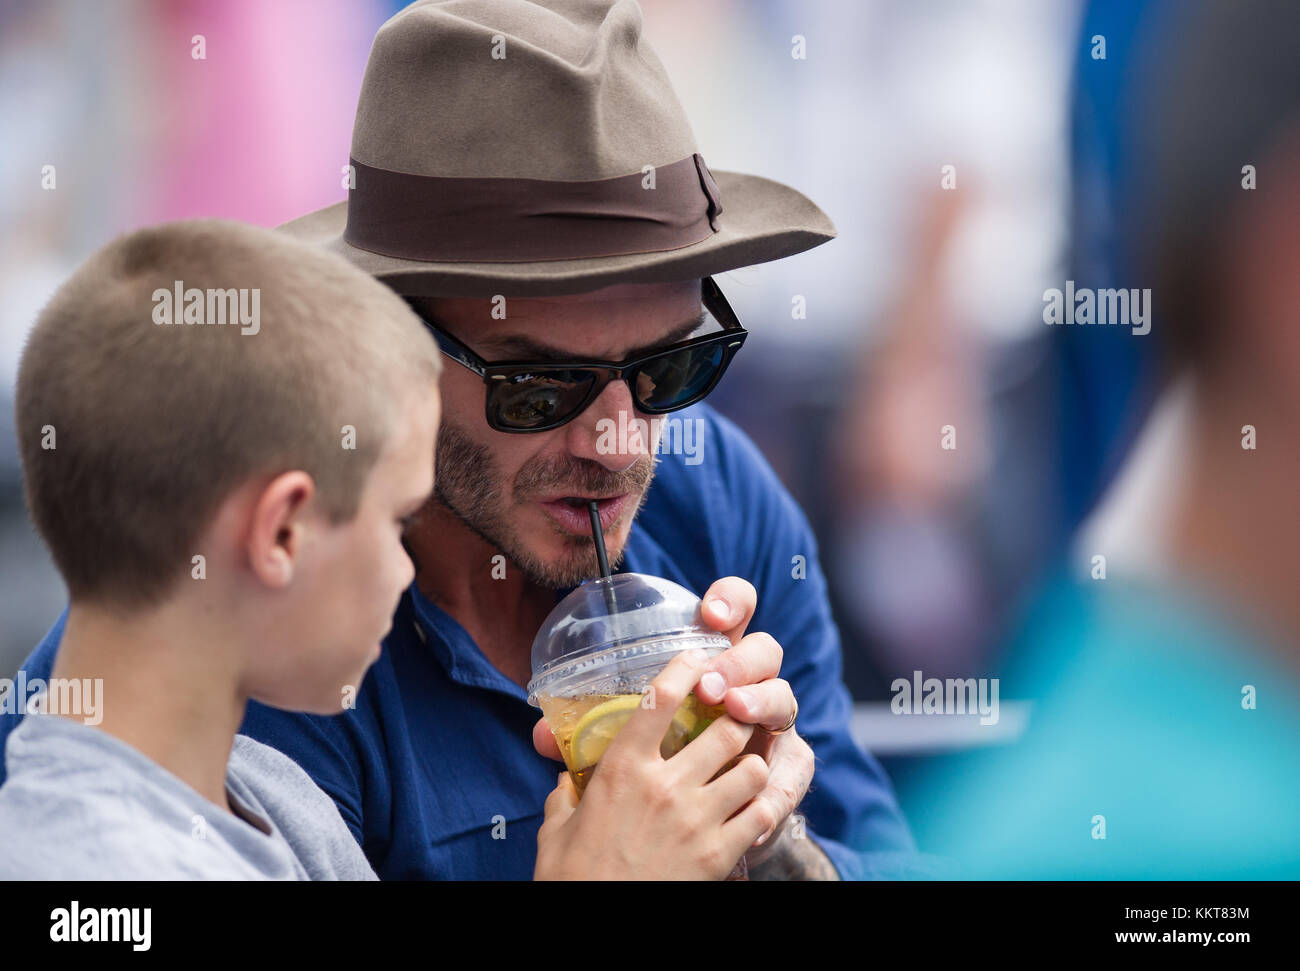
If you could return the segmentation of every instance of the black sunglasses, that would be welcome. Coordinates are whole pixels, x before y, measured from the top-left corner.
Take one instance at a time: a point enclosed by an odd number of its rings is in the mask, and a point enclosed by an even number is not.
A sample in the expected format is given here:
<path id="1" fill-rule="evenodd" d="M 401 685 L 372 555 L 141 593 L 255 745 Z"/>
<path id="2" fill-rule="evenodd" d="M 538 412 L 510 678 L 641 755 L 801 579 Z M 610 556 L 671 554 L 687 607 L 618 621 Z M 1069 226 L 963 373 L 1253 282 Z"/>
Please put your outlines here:
<path id="1" fill-rule="evenodd" d="M 562 426 L 582 413 L 612 380 L 625 380 L 639 409 L 647 414 L 662 414 L 682 409 L 704 398 L 715 387 L 748 335 L 712 278 L 702 279 L 702 301 L 709 314 L 725 328 L 720 332 L 679 342 L 621 362 L 588 361 L 572 362 L 487 362 L 433 321 L 420 315 L 435 337 L 442 352 L 482 378 L 487 387 L 486 416 L 490 428 L 507 433 L 543 432 Z"/>

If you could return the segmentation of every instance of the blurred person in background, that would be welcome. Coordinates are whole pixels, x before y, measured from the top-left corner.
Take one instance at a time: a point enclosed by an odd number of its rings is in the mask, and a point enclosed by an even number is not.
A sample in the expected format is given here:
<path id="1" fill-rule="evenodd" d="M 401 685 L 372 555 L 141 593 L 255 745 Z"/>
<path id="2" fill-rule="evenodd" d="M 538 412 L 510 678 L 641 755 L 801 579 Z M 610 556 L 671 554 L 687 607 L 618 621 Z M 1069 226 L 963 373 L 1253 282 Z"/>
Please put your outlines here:
<path id="1" fill-rule="evenodd" d="M 854 129 L 844 131 L 843 172 L 820 158 L 827 182 L 846 194 L 858 221 L 844 228 L 863 241 L 839 277 L 835 310 L 845 318 L 842 340 L 835 346 L 831 407 L 810 416 L 801 436 L 821 447 L 812 473 L 822 491 L 807 504 L 823 510 L 820 521 L 848 643 L 846 670 L 859 699 L 882 698 L 896 677 L 966 675 L 985 670 L 995 633 L 1015 595 L 1046 561 L 1060 520 L 1049 477 L 1055 430 L 1050 412 L 1037 406 L 1047 391 L 1046 340 L 1032 295 L 1060 274 L 1066 238 L 1066 90 L 1077 3 L 871 3 L 839 15 L 860 19 L 863 29 L 818 37 L 862 66 L 841 70 L 855 80 Z M 939 448 L 944 426 L 953 427 L 955 449 Z M 814 110 L 816 122 L 831 125 L 832 107 Z"/>
<path id="2" fill-rule="evenodd" d="M 1132 179 L 1137 162 L 1132 127 L 1125 124 L 1148 76 L 1142 66 L 1151 49 L 1160 47 L 1169 12 L 1180 0 L 1089 0 L 1079 28 L 1070 116 L 1071 174 L 1068 278 L 1089 289 L 1140 286 L 1134 276 L 1139 260 L 1123 230 L 1130 216 L 1121 198 Z M 1052 487 L 1058 492 L 1064 541 L 1069 539 L 1095 507 L 1127 457 L 1150 411 L 1159 385 L 1157 345 L 1163 332 L 1157 324 L 1152 333 L 1137 340 L 1123 327 L 1047 327 L 1050 352 L 1048 363 L 1056 390 L 1054 410 L 1059 437 Z M 1151 311 L 1158 321 L 1163 307 L 1158 301 Z"/>
<path id="3" fill-rule="evenodd" d="M 1166 879 L 1297 878 L 1300 863 L 1300 603 L 1293 588 L 1300 571 L 1300 521 L 1293 503 L 1300 462 L 1300 230 L 1300 20 L 1288 0 L 1170 4 L 1147 37 L 1153 45 L 1134 65 L 1137 89 L 1148 91 L 1133 117 L 1134 164 L 1117 207 L 1140 261 L 1131 276 L 1151 288 L 1166 376 L 1160 401 L 1122 472 L 1083 531 L 1070 562 L 1037 599 L 1013 648 L 1003 689 L 1036 699 L 1029 731 L 1015 746 L 931 767 L 914 822 L 922 848 L 961 860 L 969 877 Z"/>

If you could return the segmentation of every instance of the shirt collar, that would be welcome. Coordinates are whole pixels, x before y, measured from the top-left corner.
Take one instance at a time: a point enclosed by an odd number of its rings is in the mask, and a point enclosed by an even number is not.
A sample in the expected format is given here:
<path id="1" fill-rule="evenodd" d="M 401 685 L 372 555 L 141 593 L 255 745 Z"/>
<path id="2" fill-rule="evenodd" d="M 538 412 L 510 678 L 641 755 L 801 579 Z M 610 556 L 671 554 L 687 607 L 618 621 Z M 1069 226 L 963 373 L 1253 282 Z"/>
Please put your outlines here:
<path id="1" fill-rule="evenodd" d="M 506 677 L 491 664 L 462 625 L 435 603 L 424 595 L 413 581 L 407 592 L 412 606 L 412 618 L 415 634 L 432 652 L 452 680 L 460 684 L 492 690 L 525 700 L 527 695 L 522 688 Z"/>
<path id="2" fill-rule="evenodd" d="M 398 620 L 411 623 L 415 637 L 431 650 L 452 681 L 465 685 L 492 690 L 526 701 L 527 692 L 496 669 L 486 657 L 473 639 L 458 621 L 422 593 L 413 580 L 405 596 L 410 605 L 410 612 L 399 611 Z M 635 525 L 631 531 L 620 572 L 644 572 L 647 567 L 641 561 L 655 557 L 640 549 L 649 539 Z M 577 586 L 554 591 L 557 604 Z"/>

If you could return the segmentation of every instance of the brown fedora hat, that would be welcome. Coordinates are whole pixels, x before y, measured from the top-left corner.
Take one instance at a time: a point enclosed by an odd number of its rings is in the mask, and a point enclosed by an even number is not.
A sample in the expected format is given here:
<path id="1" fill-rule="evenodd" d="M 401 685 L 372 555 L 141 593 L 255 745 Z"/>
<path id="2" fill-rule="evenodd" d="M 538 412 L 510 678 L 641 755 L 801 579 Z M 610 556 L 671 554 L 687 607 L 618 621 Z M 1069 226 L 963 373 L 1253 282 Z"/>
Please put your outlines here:
<path id="1" fill-rule="evenodd" d="M 795 189 L 760 176 L 709 170 L 697 150 L 692 131 L 659 58 L 642 36 L 642 11 L 633 0 L 418 0 L 384 23 L 373 42 L 358 103 L 351 149 L 353 180 L 347 201 L 307 214 L 279 229 L 337 252 L 403 294 L 448 296 L 541 295 L 583 292 L 621 283 L 691 279 L 789 256 L 835 238 L 834 224 L 815 204 Z"/>

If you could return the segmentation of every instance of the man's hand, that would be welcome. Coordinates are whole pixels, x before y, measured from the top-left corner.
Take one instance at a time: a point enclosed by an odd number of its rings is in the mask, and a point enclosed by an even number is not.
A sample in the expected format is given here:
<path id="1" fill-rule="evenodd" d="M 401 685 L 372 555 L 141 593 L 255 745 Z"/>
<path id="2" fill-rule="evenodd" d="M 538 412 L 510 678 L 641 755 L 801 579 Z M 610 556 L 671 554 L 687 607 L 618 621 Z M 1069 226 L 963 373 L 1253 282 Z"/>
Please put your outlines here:
<path id="1" fill-rule="evenodd" d="M 789 725 L 797 710 L 790 684 L 778 677 L 783 657 L 782 648 L 771 635 L 760 632 L 744 634 L 758 603 L 754 585 L 735 576 L 717 580 L 703 596 L 702 618 L 707 625 L 725 634 L 734 646 L 711 661 L 696 690 L 697 697 L 706 704 L 724 703 L 731 718 L 764 730 L 756 730 L 745 750 L 760 755 L 768 763 L 770 772 L 768 785 L 758 798 L 769 806 L 770 825 L 748 856 L 751 867 L 759 865 L 773 848 L 764 845 L 773 833 L 782 828 L 806 793 L 813 775 L 814 761 L 812 750 L 793 729 L 779 735 L 768 734 Z"/>
<path id="2" fill-rule="evenodd" d="M 705 623 L 729 637 L 734 647 L 713 659 L 696 689 L 696 696 L 709 705 L 724 701 L 729 715 L 740 722 L 757 726 L 745 751 L 763 756 L 769 767 L 769 783 L 756 801 L 766 802 L 773 822 L 746 856 L 751 880 L 837 880 L 838 871 L 802 826 L 791 826 L 794 812 L 808 790 L 814 771 L 814 752 L 793 728 L 778 735 L 769 734 L 790 724 L 798 709 L 789 684 L 778 677 L 783 655 L 782 647 L 767 633 L 744 634 L 758 603 L 754 586 L 741 578 L 730 577 L 715 581 L 703 598 L 702 616 Z"/>
<path id="3" fill-rule="evenodd" d="M 793 729 L 780 735 L 768 734 L 788 725 L 797 708 L 790 685 L 779 677 L 783 654 L 781 646 L 767 633 L 744 634 L 758 603 L 754 585 L 740 578 L 728 576 L 713 583 L 702 599 L 701 618 L 706 625 L 726 635 L 734 646 L 711 660 L 694 691 L 704 704 L 725 704 L 728 715 L 736 721 L 764 730 L 755 730 L 744 751 L 760 755 L 769 766 L 768 784 L 755 800 L 768 822 L 748 858 L 751 868 L 759 866 L 777 847 L 766 845 L 772 833 L 790 829 L 784 825 L 806 793 L 812 779 L 814 763 L 812 750 Z M 534 728 L 534 745 L 540 754 L 559 761 L 562 755 L 544 718 Z"/>
<path id="4" fill-rule="evenodd" d="M 755 755 L 741 756 L 731 768 L 726 768 L 741 752 L 755 730 L 726 716 L 718 717 L 700 736 L 669 760 L 663 759 L 659 747 L 678 708 L 705 669 L 707 657 L 702 651 L 687 651 L 675 657 L 653 682 L 655 706 L 636 709 L 606 750 L 579 803 L 568 773 L 561 773 L 558 784 L 545 803 L 545 819 L 538 835 L 536 879 L 724 879 L 767 824 L 766 808 L 753 800 L 768 782 L 767 764 Z"/>

